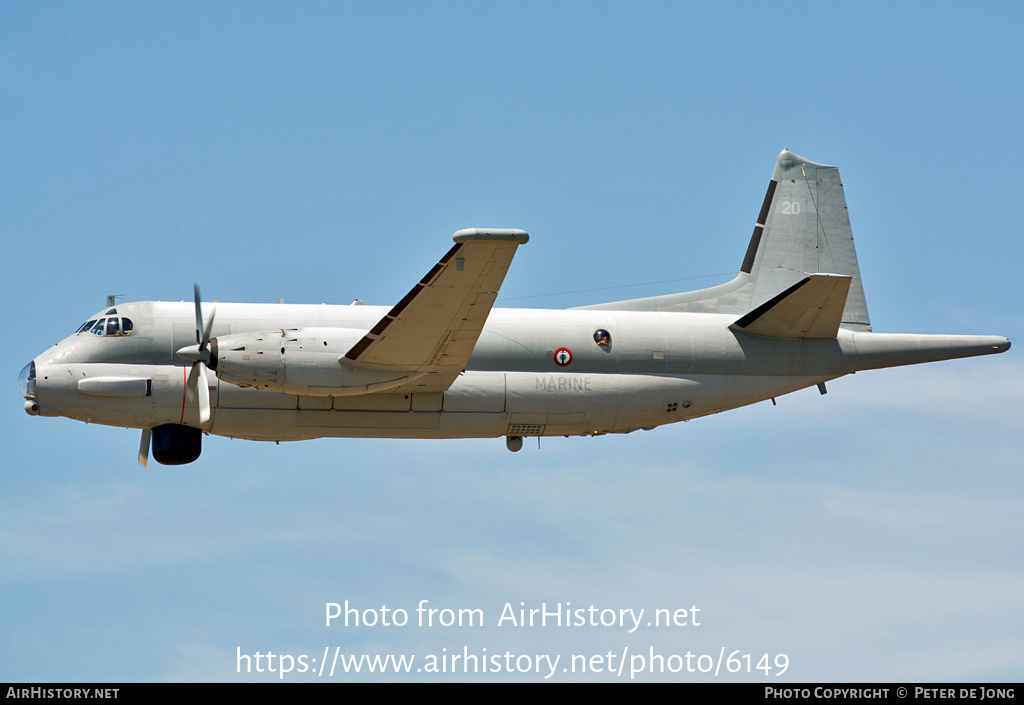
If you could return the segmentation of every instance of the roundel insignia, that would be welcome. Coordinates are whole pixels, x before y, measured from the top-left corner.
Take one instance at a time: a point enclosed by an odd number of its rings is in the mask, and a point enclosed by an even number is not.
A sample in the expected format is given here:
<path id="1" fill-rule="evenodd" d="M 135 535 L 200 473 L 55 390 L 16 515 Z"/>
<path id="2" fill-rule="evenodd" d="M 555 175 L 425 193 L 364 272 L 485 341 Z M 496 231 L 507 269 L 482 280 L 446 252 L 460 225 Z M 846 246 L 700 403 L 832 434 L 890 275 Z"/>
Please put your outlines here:
<path id="1" fill-rule="evenodd" d="M 572 361 L 573 357 L 572 353 L 568 348 L 562 347 L 555 351 L 554 356 L 554 360 L 556 364 L 562 367 L 568 366 Z"/>

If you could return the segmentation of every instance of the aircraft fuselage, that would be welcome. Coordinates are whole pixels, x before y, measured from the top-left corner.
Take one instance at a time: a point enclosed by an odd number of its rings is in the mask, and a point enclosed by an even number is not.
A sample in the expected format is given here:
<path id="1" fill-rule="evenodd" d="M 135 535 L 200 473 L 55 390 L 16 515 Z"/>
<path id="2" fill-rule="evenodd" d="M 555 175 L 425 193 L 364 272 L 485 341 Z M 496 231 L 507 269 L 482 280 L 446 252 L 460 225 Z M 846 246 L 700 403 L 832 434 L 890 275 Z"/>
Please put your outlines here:
<path id="1" fill-rule="evenodd" d="M 345 369 L 336 359 L 388 311 L 388 307 L 220 303 L 212 335 L 221 339 L 257 331 L 273 338 L 265 365 L 282 371 L 276 387 L 292 389 L 293 393 L 240 385 L 209 377 L 212 418 L 206 430 L 214 435 L 263 440 L 296 440 L 328 436 L 436 438 L 495 437 L 505 435 L 586 435 L 629 432 L 724 411 L 816 385 L 857 370 L 1000 351 L 1008 344 L 998 336 L 905 336 L 841 331 L 836 338 L 783 340 L 746 334 L 728 328 L 736 317 L 726 314 L 567 310 L 493 309 L 465 370 L 445 392 L 341 394 L 330 384 Z M 35 358 L 34 397 L 41 415 L 61 415 L 92 423 L 141 428 L 170 424 L 198 425 L 197 410 L 185 395 L 189 366 L 175 352 L 195 341 L 195 320 L 191 303 L 140 302 L 117 305 L 118 313 L 135 321 L 130 337 L 97 336 L 82 330 Z M 304 331 L 315 331 L 322 346 L 301 345 Z M 604 330 L 611 339 L 601 346 L 595 342 L 595 332 Z"/>

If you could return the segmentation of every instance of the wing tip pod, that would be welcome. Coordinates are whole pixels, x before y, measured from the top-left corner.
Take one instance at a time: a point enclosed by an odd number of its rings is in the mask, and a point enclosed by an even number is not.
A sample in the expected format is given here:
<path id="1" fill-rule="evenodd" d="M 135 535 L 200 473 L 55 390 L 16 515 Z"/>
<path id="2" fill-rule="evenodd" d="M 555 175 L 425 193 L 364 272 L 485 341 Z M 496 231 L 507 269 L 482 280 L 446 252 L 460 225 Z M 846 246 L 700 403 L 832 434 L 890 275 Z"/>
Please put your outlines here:
<path id="1" fill-rule="evenodd" d="M 517 229 L 506 229 L 466 228 L 453 233 L 453 241 L 457 243 L 486 242 L 510 242 L 518 244 L 526 244 L 529 240 L 529 235 L 525 231 Z"/>

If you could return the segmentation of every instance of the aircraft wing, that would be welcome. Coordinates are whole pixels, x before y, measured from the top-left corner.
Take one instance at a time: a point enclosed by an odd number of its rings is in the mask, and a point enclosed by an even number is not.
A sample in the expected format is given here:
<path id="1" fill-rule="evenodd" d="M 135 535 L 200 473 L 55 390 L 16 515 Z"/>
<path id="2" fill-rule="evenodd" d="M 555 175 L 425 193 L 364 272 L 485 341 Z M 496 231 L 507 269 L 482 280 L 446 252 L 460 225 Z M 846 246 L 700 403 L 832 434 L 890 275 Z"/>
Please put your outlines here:
<path id="1" fill-rule="evenodd" d="M 528 241 L 529 235 L 522 230 L 502 229 L 465 229 L 454 233 L 455 244 L 413 289 L 381 319 L 369 332 L 346 353 L 346 361 L 355 366 L 376 369 L 408 370 L 418 378 L 391 392 L 429 392 L 446 390 L 465 367 L 481 332 L 518 246 Z"/>

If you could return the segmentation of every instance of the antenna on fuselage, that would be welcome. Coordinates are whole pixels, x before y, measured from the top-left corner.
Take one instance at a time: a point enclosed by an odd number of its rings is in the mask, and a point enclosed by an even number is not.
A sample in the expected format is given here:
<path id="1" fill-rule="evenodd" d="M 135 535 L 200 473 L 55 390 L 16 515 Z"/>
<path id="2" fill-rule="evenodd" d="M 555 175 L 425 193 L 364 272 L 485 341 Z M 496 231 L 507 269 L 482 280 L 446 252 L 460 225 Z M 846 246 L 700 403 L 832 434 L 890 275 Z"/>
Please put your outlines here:
<path id="1" fill-rule="evenodd" d="M 106 300 L 106 307 L 111 307 L 115 306 L 117 298 L 122 298 L 125 296 L 122 294 L 120 295 L 107 295 Z"/>

